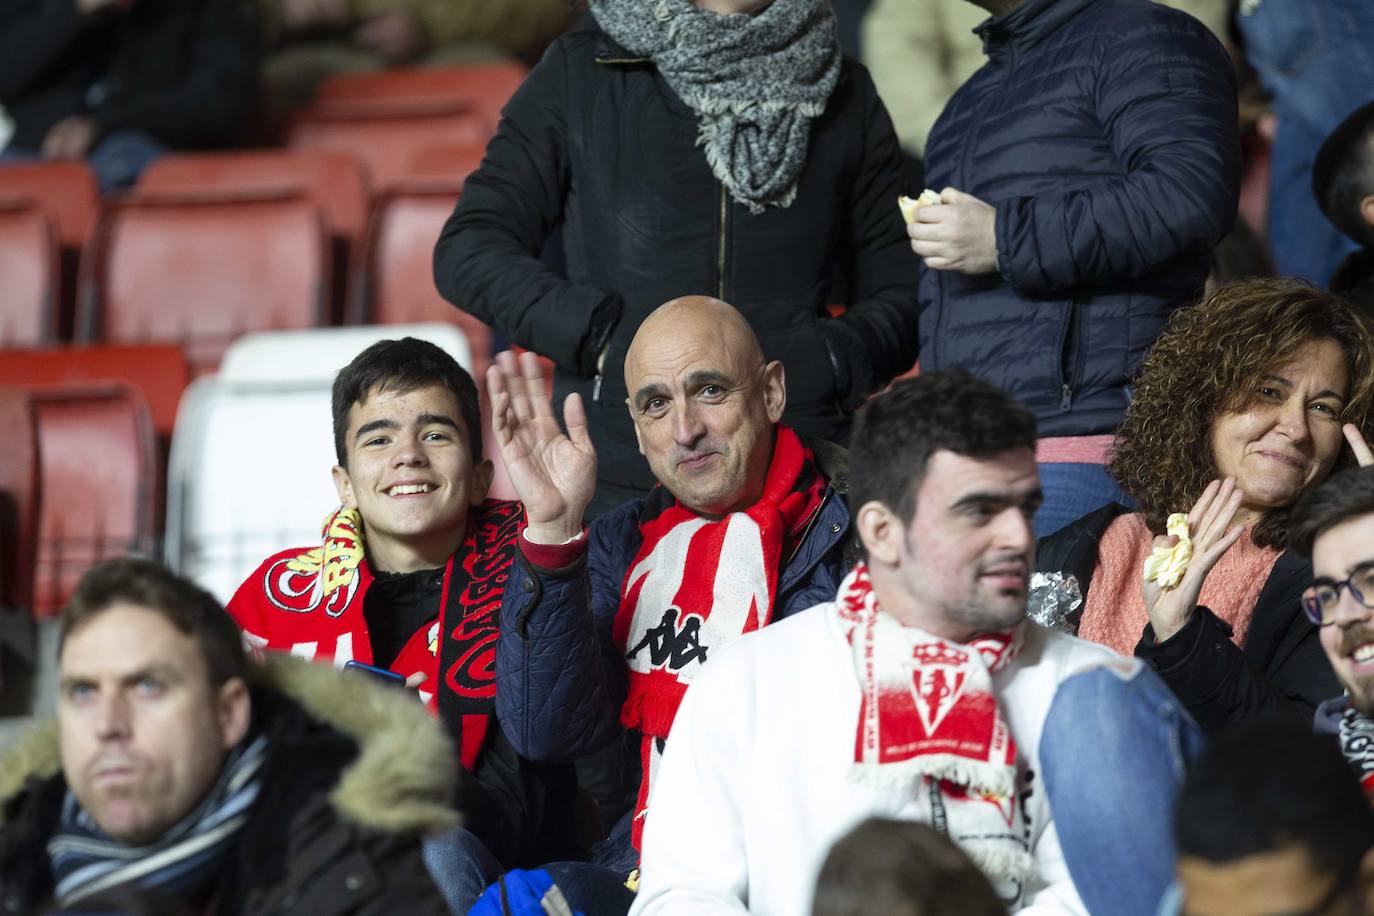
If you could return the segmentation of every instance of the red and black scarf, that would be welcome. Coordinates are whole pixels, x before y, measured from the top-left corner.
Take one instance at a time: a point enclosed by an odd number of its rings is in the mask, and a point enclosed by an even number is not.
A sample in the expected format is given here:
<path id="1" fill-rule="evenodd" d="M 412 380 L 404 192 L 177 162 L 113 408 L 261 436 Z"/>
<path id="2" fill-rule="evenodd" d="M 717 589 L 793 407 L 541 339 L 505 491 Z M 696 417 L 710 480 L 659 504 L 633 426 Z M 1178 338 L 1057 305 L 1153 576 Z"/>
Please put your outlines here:
<path id="1" fill-rule="evenodd" d="M 519 502 L 488 500 L 469 515 L 467 535 L 446 566 L 438 618 L 412 634 L 388 669 L 403 676 L 426 675 L 418 691 L 429 709 L 459 737 L 461 763 L 471 771 L 493 724 L 495 692 L 495 657 L 502 597 L 518 547 L 516 537 L 524 513 Z M 240 587 L 228 606 L 251 646 L 258 650 L 284 651 L 300 657 L 343 664 L 352 659 L 371 665 L 373 661 L 363 610 L 364 597 L 374 578 L 364 556 L 361 528 L 356 510 L 338 509 L 325 521 L 322 547 L 284 551 L 269 558 Z"/>
<path id="2" fill-rule="evenodd" d="M 821 503 L 826 484 L 811 453 L 791 429 L 779 426 L 762 496 L 756 504 L 715 521 L 703 518 L 676 500 L 661 485 L 649 493 L 639 520 L 642 543 L 623 581 L 612 637 L 629 665 L 627 698 L 621 712 L 621 723 L 642 733 L 642 776 L 633 834 L 638 849 L 657 757 L 691 681 L 709 657 L 744 634 L 768 625 L 773 615 L 778 578 L 786 550 L 795 548 Z"/>

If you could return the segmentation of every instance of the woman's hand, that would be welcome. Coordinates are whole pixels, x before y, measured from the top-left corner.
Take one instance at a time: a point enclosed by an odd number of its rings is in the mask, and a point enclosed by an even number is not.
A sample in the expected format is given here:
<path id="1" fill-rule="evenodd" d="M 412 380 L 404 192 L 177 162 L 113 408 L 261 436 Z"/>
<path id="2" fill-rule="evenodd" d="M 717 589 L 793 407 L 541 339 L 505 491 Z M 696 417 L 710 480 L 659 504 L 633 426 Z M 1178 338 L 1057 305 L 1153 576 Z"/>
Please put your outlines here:
<path id="1" fill-rule="evenodd" d="M 1188 515 L 1189 528 L 1193 549 L 1192 560 L 1176 588 L 1166 589 L 1154 581 L 1144 581 L 1144 601 L 1157 642 L 1164 642 L 1186 625 L 1195 611 L 1203 582 L 1222 555 L 1237 541 L 1244 529 L 1241 525 L 1230 526 L 1243 498 L 1243 493 L 1236 488 L 1234 479 L 1229 477 L 1222 481 L 1214 481 L 1209 484 Z M 1154 538 L 1153 547 L 1173 547 L 1177 540 L 1173 535 Z"/>

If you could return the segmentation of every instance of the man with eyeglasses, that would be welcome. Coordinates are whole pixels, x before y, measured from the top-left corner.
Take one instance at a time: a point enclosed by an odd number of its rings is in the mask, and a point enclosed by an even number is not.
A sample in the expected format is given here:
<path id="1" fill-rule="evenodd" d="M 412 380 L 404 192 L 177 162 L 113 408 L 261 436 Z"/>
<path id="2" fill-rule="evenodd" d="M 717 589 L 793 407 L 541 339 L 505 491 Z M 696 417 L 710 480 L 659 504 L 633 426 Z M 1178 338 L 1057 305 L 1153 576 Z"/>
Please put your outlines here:
<path id="1" fill-rule="evenodd" d="M 1367 796 L 1374 796 L 1374 465 L 1337 474 L 1313 491 L 1296 507 L 1290 529 L 1290 546 L 1313 558 L 1314 582 L 1302 595 L 1302 607 L 1313 623 L 1321 628 L 1321 640 L 1336 675 L 1345 688 L 1345 695 L 1322 704 L 1317 711 L 1317 730 L 1337 733 L 1344 756 L 1356 770 Z"/>

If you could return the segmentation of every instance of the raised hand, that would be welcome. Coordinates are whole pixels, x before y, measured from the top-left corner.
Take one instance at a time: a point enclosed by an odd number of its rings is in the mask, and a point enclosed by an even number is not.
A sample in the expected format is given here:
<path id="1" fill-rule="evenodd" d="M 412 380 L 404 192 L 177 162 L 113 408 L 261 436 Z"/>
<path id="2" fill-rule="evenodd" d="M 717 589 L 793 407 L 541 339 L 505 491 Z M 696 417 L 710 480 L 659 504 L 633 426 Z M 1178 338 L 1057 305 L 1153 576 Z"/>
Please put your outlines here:
<path id="1" fill-rule="evenodd" d="M 1222 555 L 1238 540 L 1244 529 L 1238 524 L 1232 527 L 1231 523 L 1245 495 L 1235 487 L 1235 480 L 1229 477 L 1222 481 L 1212 481 L 1190 511 L 1188 518 L 1193 550 L 1192 559 L 1179 584 L 1174 589 L 1164 589 L 1156 581 L 1145 581 L 1144 586 L 1144 601 L 1156 639 L 1161 642 L 1171 637 L 1186 625 L 1195 611 L 1203 582 Z M 1153 547 L 1171 547 L 1178 541 L 1173 535 L 1154 538 Z"/>
<path id="2" fill-rule="evenodd" d="M 589 436 L 585 410 L 579 394 L 570 394 L 563 405 L 568 434 L 562 432 L 554 415 L 541 366 L 533 353 L 523 353 L 518 361 L 510 351 L 500 352 L 486 374 L 492 409 L 492 425 L 510 481 L 525 508 L 527 520 L 526 537 L 536 543 L 553 544 L 566 542 L 581 532 L 584 512 L 595 490 L 596 454 Z"/>
<path id="3" fill-rule="evenodd" d="M 1343 433 L 1354 453 L 1359 467 L 1368 467 L 1374 464 L 1374 451 L 1366 441 L 1357 426 L 1351 423 L 1345 423 L 1342 428 Z"/>

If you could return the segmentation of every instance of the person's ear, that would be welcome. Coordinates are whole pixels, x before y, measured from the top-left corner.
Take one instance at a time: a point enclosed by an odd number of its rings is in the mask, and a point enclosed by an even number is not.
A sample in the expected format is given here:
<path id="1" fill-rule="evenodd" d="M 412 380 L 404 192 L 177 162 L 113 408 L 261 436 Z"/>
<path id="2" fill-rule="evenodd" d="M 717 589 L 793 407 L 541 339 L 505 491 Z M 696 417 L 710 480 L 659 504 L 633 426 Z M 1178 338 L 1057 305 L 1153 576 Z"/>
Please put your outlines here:
<path id="1" fill-rule="evenodd" d="M 475 506 L 480 504 L 486 499 L 491 487 L 494 476 L 494 465 L 490 459 L 483 458 L 475 464 L 471 473 L 471 486 L 470 505 Z"/>
<path id="2" fill-rule="evenodd" d="M 764 367 L 762 380 L 765 403 L 770 423 L 776 424 L 781 420 L 786 404 L 785 377 L 784 367 L 780 361 L 774 360 Z"/>
<path id="3" fill-rule="evenodd" d="M 349 473 L 344 467 L 336 465 L 331 470 L 333 480 L 341 503 L 345 508 L 358 509 L 358 504 L 353 489 Z"/>
<path id="4" fill-rule="evenodd" d="M 906 527 L 890 508 L 878 500 L 871 500 L 861 506 L 854 515 L 855 527 L 871 561 L 893 567 L 898 565 L 904 544 Z"/>
<path id="5" fill-rule="evenodd" d="M 1359 208 L 1360 215 L 1367 226 L 1374 227 L 1374 195 L 1367 195 L 1360 201 Z"/>
<path id="6" fill-rule="evenodd" d="M 251 716 L 251 698 L 245 681 L 240 677 L 231 677 L 219 689 L 217 697 L 217 718 L 223 748 L 227 750 L 238 744 L 247 732 Z"/>

